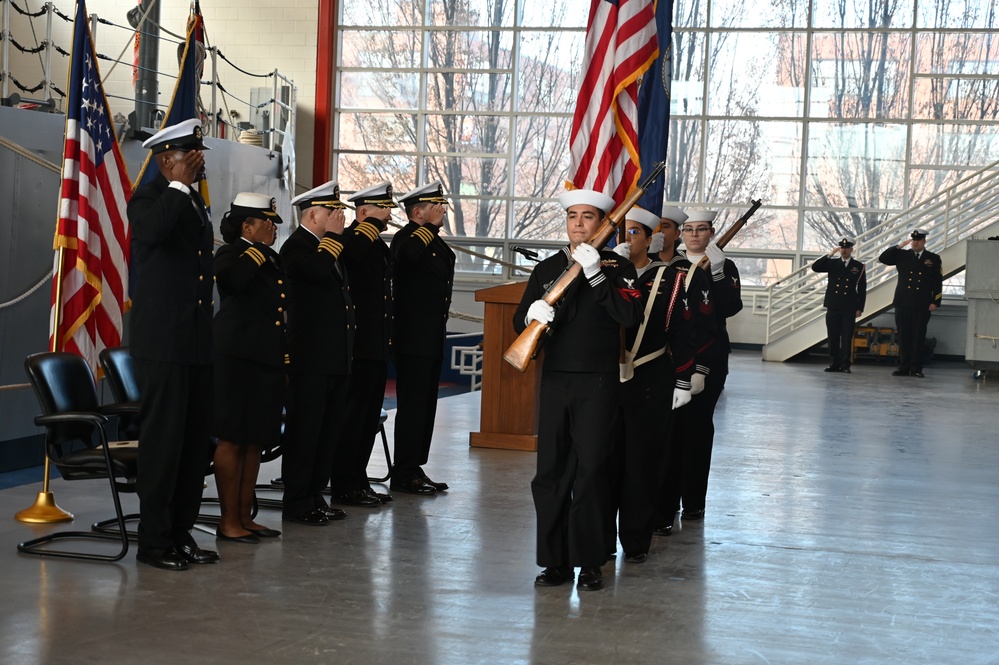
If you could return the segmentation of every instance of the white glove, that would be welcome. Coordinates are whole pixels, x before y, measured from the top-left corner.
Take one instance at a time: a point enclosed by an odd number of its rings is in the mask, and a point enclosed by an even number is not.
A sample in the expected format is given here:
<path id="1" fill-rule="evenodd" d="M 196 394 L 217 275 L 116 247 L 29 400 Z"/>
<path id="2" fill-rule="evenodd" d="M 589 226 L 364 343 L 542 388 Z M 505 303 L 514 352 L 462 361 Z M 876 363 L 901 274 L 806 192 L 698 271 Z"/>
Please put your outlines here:
<path id="1" fill-rule="evenodd" d="M 630 243 L 622 242 L 618 244 L 613 248 L 614 252 L 626 260 L 630 260 L 631 254 L 631 250 Z"/>
<path id="2" fill-rule="evenodd" d="M 705 374 L 694 373 L 691 378 L 691 387 L 690 395 L 696 395 L 702 392 L 705 387 Z"/>
<path id="3" fill-rule="evenodd" d="M 650 241 L 649 254 L 657 254 L 664 249 L 664 234 L 660 232 L 652 234 Z"/>
<path id="4" fill-rule="evenodd" d="M 723 272 L 725 260 L 725 252 L 714 243 L 710 243 L 705 250 L 705 254 L 711 264 L 711 272 L 714 274 L 718 274 Z"/>
<path id="5" fill-rule="evenodd" d="M 582 243 L 576 247 L 572 254 L 572 259 L 581 265 L 585 277 L 589 279 L 600 273 L 600 264 L 601 260 L 599 251 L 595 248 L 588 244 Z"/>
<path id="6" fill-rule="evenodd" d="M 672 409 L 675 410 L 689 403 L 692 398 L 692 391 L 679 388 L 674 389 L 672 404 Z"/>
<path id="7" fill-rule="evenodd" d="M 539 299 L 531 304 L 527 312 L 526 321 L 529 324 L 532 320 L 536 320 L 540 323 L 547 325 L 554 319 L 554 310 L 552 306 L 543 299 Z"/>

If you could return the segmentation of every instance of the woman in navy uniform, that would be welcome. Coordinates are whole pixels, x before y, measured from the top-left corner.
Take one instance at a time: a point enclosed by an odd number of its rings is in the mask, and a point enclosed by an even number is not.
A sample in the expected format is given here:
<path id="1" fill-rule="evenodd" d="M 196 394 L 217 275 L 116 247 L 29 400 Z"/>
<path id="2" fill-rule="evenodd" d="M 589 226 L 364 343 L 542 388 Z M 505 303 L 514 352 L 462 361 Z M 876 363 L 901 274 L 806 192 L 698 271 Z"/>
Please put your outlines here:
<path id="1" fill-rule="evenodd" d="M 728 357 L 731 351 L 726 321 L 743 309 L 738 268 L 712 240 L 715 234 L 714 221 L 717 211 L 702 210 L 690 212 L 682 227 L 685 249 L 684 256 L 690 263 L 687 277 L 688 301 L 695 323 L 696 369 L 691 377 L 692 401 L 675 415 L 672 431 L 672 453 L 665 469 L 666 476 L 660 491 L 656 533 L 660 535 L 670 535 L 676 511 L 683 505 L 682 520 L 700 520 L 704 515 L 714 436 L 713 415 L 728 375 Z"/>
<path id="2" fill-rule="evenodd" d="M 221 303 L 214 322 L 215 386 L 215 433 L 219 440 L 214 456 L 214 471 L 219 493 L 221 517 L 216 533 L 218 539 L 247 543 L 260 543 L 260 537 L 277 537 L 281 532 L 258 525 L 251 516 L 262 449 L 277 446 L 280 436 L 288 357 L 285 339 L 285 297 L 280 257 L 271 247 L 276 239 L 276 224 L 283 223 L 275 210 L 275 200 L 268 195 L 240 192 L 220 224 L 220 231 L 226 243 L 215 253 L 214 266 Z"/>
<path id="3" fill-rule="evenodd" d="M 142 398 L 137 488 L 140 504 L 137 561 L 168 570 L 185 570 L 188 565 L 218 562 L 218 553 L 199 548 L 190 533 L 199 512 L 205 472 L 210 458 L 212 383 L 213 229 L 203 200 L 197 192 L 196 182 L 203 176 L 204 160 L 200 122 L 193 119 L 166 127 L 142 144 L 151 150 L 159 172 L 153 181 L 140 187 L 131 197 L 127 212 L 131 231 L 133 272 L 129 351 L 136 361 L 136 371 Z"/>
<path id="4" fill-rule="evenodd" d="M 574 567 L 580 567 L 579 589 L 594 590 L 604 587 L 601 567 L 608 559 L 607 538 L 611 499 L 607 465 L 618 433 L 620 328 L 636 326 L 642 318 L 642 304 L 634 265 L 613 252 L 601 252 L 585 242 L 598 230 L 604 216 L 615 206 L 612 198 L 591 190 L 571 190 L 558 199 L 566 212 L 568 245 L 538 264 L 532 272 L 512 325 L 521 333 L 533 319 L 552 326 L 544 348 L 541 383 L 536 474 L 531 483 L 537 518 L 537 563 L 545 569 L 535 578 L 535 586 L 557 586 L 574 579 Z M 583 275 L 570 286 L 555 309 L 542 298 L 549 288 L 574 261 L 580 264 Z"/>
<path id="5" fill-rule="evenodd" d="M 448 489 L 447 483 L 431 481 L 421 467 L 427 463 L 434 426 L 447 322 L 451 300 L 456 256 L 439 235 L 444 220 L 447 202 L 440 182 L 431 182 L 408 192 L 399 199 L 410 221 L 405 227 L 396 233 L 391 242 L 393 281 L 393 355 L 397 376 L 397 409 L 395 425 L 395 455 L 392 472 L 391 489 L 419 495 L 431 495 Z"/>
<path id="6" fill-rule="evenodd" d="M 829 254 L 818 259 L 811 265 L 812 271 L 829 274 L 823 305 L 827 309 L 826 321 L 830 366 L 823 371 L 850 373 L 855 325 L 856 319 L 862 315 L 866 302 L 866 275 L 865 264 L 851 257 L 855 243 L 844 237 Z"/>

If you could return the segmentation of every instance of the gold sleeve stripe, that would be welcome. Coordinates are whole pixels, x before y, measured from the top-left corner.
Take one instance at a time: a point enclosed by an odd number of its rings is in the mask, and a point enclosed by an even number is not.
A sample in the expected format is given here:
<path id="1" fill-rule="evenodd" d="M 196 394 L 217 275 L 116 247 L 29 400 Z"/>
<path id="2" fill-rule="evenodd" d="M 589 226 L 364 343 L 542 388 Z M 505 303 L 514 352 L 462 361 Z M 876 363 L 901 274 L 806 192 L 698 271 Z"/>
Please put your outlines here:
<path id="1" fill-rule="evenodd" d="M 422 227 L 414 231 L 414 235 L 418 237 L 424 244 L 428 246 L 432 242 L 434 238 L 434 234 L 426 228 Z"/>
<path id="2" fill-rule="evenodd" d="M 289 354 L 285 354 L 284 357 L 284 364 L 288 365 L 289 363 L 290 365 L 290 356 Z"/>
<path id="3" fill-rule="evenodd" d="M 323 238 L 319 244 L 319 249 L 326 251 L 333 255 L 336 259 L 339 256 L 343 248 L 343 244 L 330 238 Z"/>
<path id="4" fill-rule="evenodd" d="M 249 256 L 259 267 L 265 262 L 266 258 L 261 251 L 254 247 L 251 247 L 245 250 L 243 254 Z"/>
<path id="5" fill-rule="evenodd" d="M 379 235 L 379 232 L 376 226 L 367 222 L 362 222 L 355 228 L 366 236 L 373 242 Z"/>

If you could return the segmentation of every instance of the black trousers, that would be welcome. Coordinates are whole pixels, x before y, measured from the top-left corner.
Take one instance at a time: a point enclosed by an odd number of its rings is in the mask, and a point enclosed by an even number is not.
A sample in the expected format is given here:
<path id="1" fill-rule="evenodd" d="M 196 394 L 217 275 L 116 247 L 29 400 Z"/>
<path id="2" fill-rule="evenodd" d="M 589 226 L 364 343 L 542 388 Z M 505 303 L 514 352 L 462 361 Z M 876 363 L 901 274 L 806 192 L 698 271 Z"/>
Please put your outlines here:
<path id="1" fill-rule="evenodd" d="M 433 359 L 407 354 L 397 354 L 395 358 L 397 406 L 394 440 L 393 480 L 404 482 L 419 476 L 420 467 L 427 463 L 434 427 L 442 362 L 440 358 Z"/>
<path id="2" fill-rule="evenodd" d="M 682 504 L 684 511 L 704 510 L 705 506 L 714 433 L 713 414 L 727 378 L 727 358 L 724 367 L 714 368 L 706 378 L 704 391 L 692 397 L 692 401 L 674 413 L 670 435 L 672 443 L 669 456 L 661 470 L 661 482 L 655 520 L 656 526 L 672 525 L 676 513 Z"/>
<path id="3" fill-rule="evenodd" d="M 619 436 L 614 447 L 611 468 L 615 471 L 611 484 L 613 501 L 612 505 L 616 510 L 618 538 L 626 554 L 647 553 L 651 545 L 656 509 L 656 499 L 660 476 L 670 445 L 668 434 L 672 418 L 671 406 L 674 383 L 674 374 L 668 361 L 658 365 L 654 362 L 636 369 L 635 377 L 621 386 L 621 420 L 623 437 Z"/>
<path id="4" fill-rule="evenodd" d="M 353 359 L 343 424 L 336 448 L 331 475 L 331 488 L 334 493 L 347 492 L 371 488 L 367 478 L 367 468 L 375 440 L 379 430 L 379 423 L 386 383 L 386 365 L 384 361 Z"/>
<path id="5" fill-rule="evenodd" d="M 931 314 L 927 305 L 919 307 L 895 306 L 895 313 L 900 359 L 899 370 L 904 371 L 921 372 L 925 353 L 925 341 L 928 323 Z"/>
<path id="6" fill-rule="evenodd" d="M 139 546 L 146 548 L 163 548 L 194 543 L 191 532 L 200 509 L 204 480 L 211 454 L 210 434 L 212 421 L 213 373 L 211 365 L 191 366 L 135 358 L 137 375 L 142 398 L 140 444 L 138 448 L 138 464 L 137 491 L 140 503 Z"/>
<path id="7" fill-rule="evenodd" d="M 828 345 L 832 368 L 849 368 L 851 364 L 853 339 L 855 327 L 855 310 L 849 311 L 827 310 L 825 319 L 827 329 Z"/>
<path id="8" fill-rule="evenodd" d="M 616 416 L 619 404 L 620 383 L 616 374 L 556 372 L 542 369 L 537 462 L 537 472 L 531 483 L 537 518 L 537 564 L 543 567 L 567 566 L 598 567 L 606 563 L 608 552 L 606 539 L 610 509 L 608 462 L 617 428 Z"/>
<path id="9" fill-rule="evenodd" d="M 321 493 L 328 483 L 337 441 L 338 429 L 342 426 L 349 378 L 343 375 L 292 373 L 290 377 L 290 397 L 287 409 L 286 435 L 282 455 L 282 479 L 284 483 L 283 511 L 286 516 L 293 516 L 327 504 Z"/>

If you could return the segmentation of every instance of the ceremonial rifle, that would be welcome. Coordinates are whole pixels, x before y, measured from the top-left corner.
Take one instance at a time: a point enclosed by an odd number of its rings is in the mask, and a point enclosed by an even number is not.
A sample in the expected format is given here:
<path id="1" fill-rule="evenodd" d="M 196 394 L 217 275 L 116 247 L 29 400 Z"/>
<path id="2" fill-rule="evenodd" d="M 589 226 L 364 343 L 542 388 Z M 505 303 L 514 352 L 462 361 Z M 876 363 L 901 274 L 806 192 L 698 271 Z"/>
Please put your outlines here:
<path id="1" fill-rule="evenodd" d="M 665 169 L 665 162 L 659 162 L 641 184 L 631 190 L 625 200 L 608 215 L 601 226 L 587 243 L 599 250 L 611 239 L 628 212 Z M 550 326 L 533 319 L 504 354 L 503 358 L 521 372 L 526 371 L 530 361 L 534 357 L 542 335 L 550 331 Z M 573 261 L 542 297 L 546 302 L 554 307 L 582 272 L 581 265 Z"/>
<path id="2" fill-rule="evenodd" d="M 751 206 L 748 211 L 737 220 L 715 241 L 717 246 L 722 250 L 745 225 L 761 205 L 761 200 L 751 201 Z M 689 290 L 694 273 L 694 269 L 700 267 L 706 271 L 710 262 L 705 254 L 696 265 L 691 266 L 685 281 L 685 288 Z"/>

